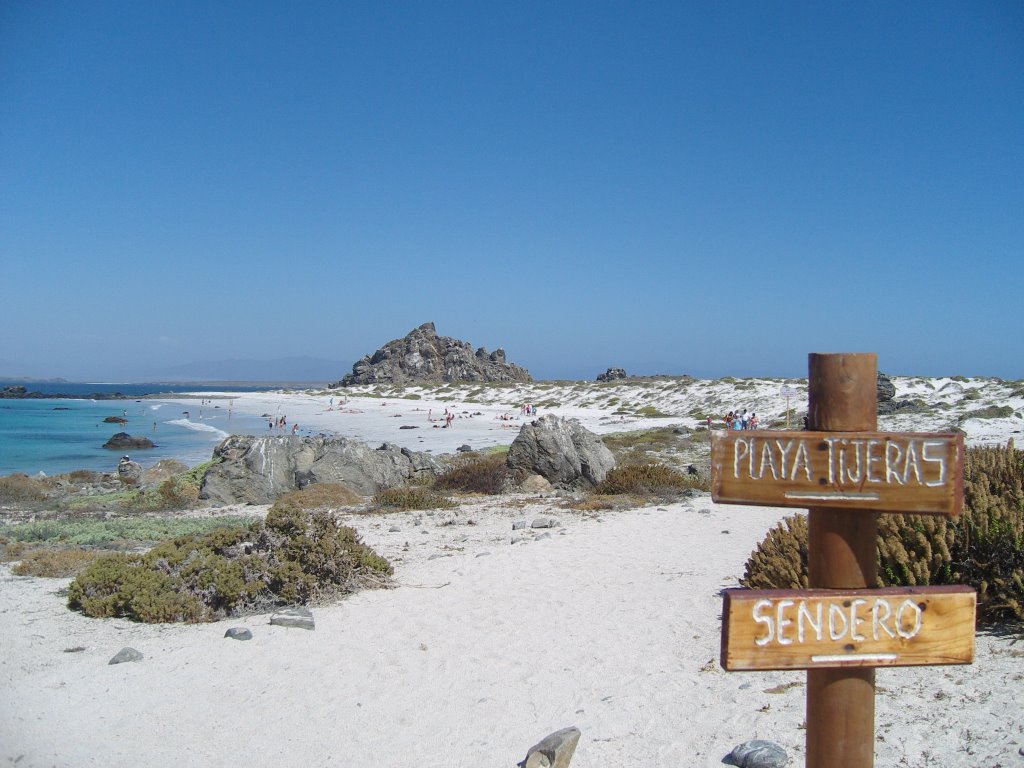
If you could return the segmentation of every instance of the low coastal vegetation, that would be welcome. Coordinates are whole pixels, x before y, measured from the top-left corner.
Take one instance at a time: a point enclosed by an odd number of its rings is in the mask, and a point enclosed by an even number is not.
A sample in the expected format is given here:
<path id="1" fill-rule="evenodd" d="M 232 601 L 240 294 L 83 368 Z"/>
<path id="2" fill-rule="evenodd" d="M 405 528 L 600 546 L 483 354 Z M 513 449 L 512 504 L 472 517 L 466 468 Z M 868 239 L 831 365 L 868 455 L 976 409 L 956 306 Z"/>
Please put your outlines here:
<path id="1" fill-rule="evenodd" d="M 672 498 L 689 489 L 702 490 L 706 482 L 696 475 L 685 475 L 672 468 L 660 463 L 621 465 L 610 470 L 605 478 L 595 489 L 595 493 L 602 496 L 621 495 L 629 495 L 643 498 Z"/>
<path id="2" fill-rule="evenodd" d="M 264 519 L 243 527 L 223 527 L 201 536 L 182 536 L 159 544 L 144 554 L 111 553 L 95 559 L 69 586 L 68 607 L 94 617 L 123 617 L 149 623 L 210 621 L 296 603 L 305 604 L 367 588 L 387 586 L 392 570 L 389 562 L 360 541 L 354 529 L 340 525 L 325 510 L 307 511 L 287 502 L 277 502 Z"/>
<path id="3" fill-rule="evenodd" d="M 1011 442 L 1007 447 L 973 448 L 966 450 L 964 512 L 958 517 L 880 514 L 877 543 L 878 559 L 878 586 L 911 586 L 965 584 L 978 590 L 978 621 L 982 624 L 1024 620 L 1024 451 L 1015 450 Z M 808 587 L 808 533 L 805 515 L 789 517 L 772 529 L 747 561 L 743 586 L 768 589 L 799 589 Z"/>
<path id="4" fill-rule="evenodd" d="M 508 450 L 490 452 L 482 455 L 474 454 L 468 458 L 458 460 L 434 480 L 433 487 L 438 490 L 491 495 L 499 494 L 508 490 L 508 486 L 512 479 L 512 473 L 506 463 Z"/>
<path id="5" fill-rule="evenodd" d="M 377 509 L 383 511 L 403 511 L 414 510 L 447 509 L 455 506 L 454 502 L 448 497 L 428 487 L 420 486 L 404 486 L 382 490 L 373 497 L 373 506 Z"/>

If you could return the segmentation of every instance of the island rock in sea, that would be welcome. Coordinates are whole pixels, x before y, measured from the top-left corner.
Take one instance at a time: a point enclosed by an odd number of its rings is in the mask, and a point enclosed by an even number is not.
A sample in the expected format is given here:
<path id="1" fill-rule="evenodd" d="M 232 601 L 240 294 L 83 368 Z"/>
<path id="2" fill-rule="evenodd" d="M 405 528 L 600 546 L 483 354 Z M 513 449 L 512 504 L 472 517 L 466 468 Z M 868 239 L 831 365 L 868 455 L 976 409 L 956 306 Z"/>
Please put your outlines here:
<path id="1" fill-rule="evenodd" d="M 370 355 L 365 356 L 354 365 L 352 372 L 331 387 L 381 383 L 398 384 L 455 382 L 531 382 L 532 378 L 527 370 L 507 361 L 504 350 L 500 348 L 490 353 L 482 346 L 474 352 L 470 343 L 449 337 L 437 336 L 434 323 L 428 322 L 415 329 L 402 339 L 393 340 Z"/>
<path id="2" fill-rule="evenodd" d="M 264 504 L 273 502 L 278 495 L 322 482 L 341 483 L 361 494 L 370 495 L 383 489 L 403 484 L 416 477 L 437 475 L 442 469 L 436 459 L 425 453 L 412 451 L 387 443 L 375 449 L 361 442 L 341 437 L 308 437 L 286 436 L 259 437 L 235 435 L 225 439 L 212 453 L 220 462 L 209 469 L 202 480 L 200 496 L 223 504 L 240 503 Z"/>

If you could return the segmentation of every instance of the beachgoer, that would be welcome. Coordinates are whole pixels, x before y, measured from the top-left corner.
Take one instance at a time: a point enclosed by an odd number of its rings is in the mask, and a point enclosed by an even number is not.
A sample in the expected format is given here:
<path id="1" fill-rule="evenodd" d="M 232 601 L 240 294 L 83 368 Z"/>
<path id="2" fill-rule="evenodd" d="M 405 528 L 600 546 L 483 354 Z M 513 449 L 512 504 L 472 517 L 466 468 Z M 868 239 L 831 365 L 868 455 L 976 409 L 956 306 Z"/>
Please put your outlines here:
<path id="1" fill-rule="evenodd" d="M 293 436 L 297 434 L 298 426 L 297 424 L 293 424 L 292 428 L 291 433 Z"/>
<path id="2" fill-rule="evenodd" d="M 749 425 L 749 429 L 754 430 L 758 429 L 758 418 L 756 414 L 757 413 L 753 413 L 750 418 Z"/>

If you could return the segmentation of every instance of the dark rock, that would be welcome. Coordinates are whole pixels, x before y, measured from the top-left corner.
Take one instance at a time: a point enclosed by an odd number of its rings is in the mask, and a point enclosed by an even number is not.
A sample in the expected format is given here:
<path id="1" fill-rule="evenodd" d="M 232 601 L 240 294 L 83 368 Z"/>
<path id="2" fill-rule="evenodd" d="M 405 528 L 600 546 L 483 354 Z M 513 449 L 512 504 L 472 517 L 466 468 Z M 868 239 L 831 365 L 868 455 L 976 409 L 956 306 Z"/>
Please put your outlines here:
<path id="1" fill-rule="evenodd" d="M 283 609 L 271 616 L 270 623 L 271 625 L 311 630 L 315 630 L 315 624 L 312 612 L 307 608 L 302 605 Z"/>
<path id="2" fill-rule="evenodd" d="M 895 396 L 895 387 L 889 378 L 884 373 L 878 372 L 876 379 L 876 388 L 877 402 L 880 403 L 892 400 Z"/>
<path id="3" fill-rule="evenodd" d="M 150 449 L 156 447 L 152 441 L 144 437 L 133 437 L 127 433 L 123 432 L 119 432 L 114 434 L 102 447 L 107 449 L 118 450 L 129 450 Z"/>
<path id="4" fill-rule="evenodd" d="M 140 661 L 144 658 L 142 653 L 130 647 L 125 647 L 112 657 L 108 663 L 110 665 L 118 664 L 126 662 L 133 662 Z"/>
<path id="5" fill-rule="evenodd" d="M 603 373 L 598 375 L 596 379 L 599 382 L 606 382 L 624 379 L 628 378 L 628 375 L 623 368 L 613 367 L 608 369 Z"/>
<path id="6" fill-rule="evenodd" d="M 403 425 L 398 428 L 402 430 L 407 430 L 418 429 L 419 427 L 415 425 Z"/>
<path id="7" fill-rule="evenodd" d="M 109 416 L 103 419 L 103 423 L 111 423 L 124 424 L 128 422 L 127 418 L 116 416 Z"/>
<path id="8" fill-rule="evenodd" d="M 532 380 L 527 370 L 506 361 L 504 350 L 500 349 L 488 354 L 486 349 L 481 347 L 474 352 L 470 344 L 450 337 L 437 336 L 434 323 L 428 322 L 415 329 L 402 339 L 394 340 L 354 364 L 352 371 L 332 387 L 382 383 L 437 383 L 459 381 L 528 382 Z"/>
<path id="9" fill-rule="evenodd" d="M 614 456 L 597 435 L 585 429 L 576 420 L 565 420 L 553 415 L 546 415 L 522 427 L 519 434 L 513 442 L 508 453 L 507 464 L 513 471 L 521 476 L 539 474 L 555 486 L 566 488 L 592 487 L 603 481 L 609 470 L 615 466 Z"/>
<path id="10" fill-rule="evenodd" d="M 457 452 L 472 452 L 473 449 L 468 444 L 464 444 L 456 448 Z"/>
<path id="11" fill-rule="evenodd" d="M 568 768 L 581 735 L 580 729 L 573 727 L 569 727 L 550 734 L 528 750 L 525 760 L 518 764 L 521 768 Z"/>
<path id="12" fill-rule="evenodd" d="M 756 739 L 741 744 L 734 748 L 730 754 L 723 759 L 724 763 L 742 768 L 782 768 L 789 763 L 789 755 L 780 745 L 766 740 Z"/>
<path id="13" fill-rule="evenodd" d="M 441 472 L 440 463 L 428 454 L 386 444 L 374 449 L 359 441 L 341 437 L 304 437 L 274 436 L 260 437 L 235 435 L 225 439 L 213 452 L 214 458 L 222 459 L 203 476 L 200 497 L 223 503 L 270 503 L 282 493 L 322 482 L 340 483 L 363 495 L 372 495 L 384 489 L 401 485 L 416 477 L 431 477 Z"/>
<path id="14" fill-rule="evenodd" d="M 900 400 L 898 401 L 893 399 L 878 403 L 877 410 L 877 415 L 891 415 L 899 413 L 903 414 L 922 413 L 928 413 L 932 411 L 925 402 L 921 400 Z"/>
<path id="15" fill-rule="evenodd" d="M 232 627 L 225 632 L 224 637 L 243 641 L 253 639 L 253 633 L 248 628 L 238 627 Z"/>

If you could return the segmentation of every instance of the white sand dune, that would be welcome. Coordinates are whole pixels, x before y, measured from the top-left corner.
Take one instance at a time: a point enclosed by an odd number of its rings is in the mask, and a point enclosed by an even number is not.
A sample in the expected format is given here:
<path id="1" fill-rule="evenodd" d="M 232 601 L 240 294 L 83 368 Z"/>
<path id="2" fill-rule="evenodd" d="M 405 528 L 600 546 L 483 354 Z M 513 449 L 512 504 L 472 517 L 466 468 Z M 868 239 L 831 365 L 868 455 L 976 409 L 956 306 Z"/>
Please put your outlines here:
<path id="1" fill-rule="evenodd" d="M 398 588 L 362 593 L 315 609 L 316 631 L 269 626 L 267 614 L 208 625 L 142 625 L 122 620 L 92 620 L 66 610 L 57 581 L 0 575 L 0 762 L 22 766 L 338 765 L 413 766 L 513 766 L 542 735 L 575 724 L 583 732 L 573 767 L 717 766 L 735 744 L 754 737 L 778 741 L 803 763 L 804 673 L 726 673 L 717 665 L 722 587 L 735 586 L 750 550 L 783 513 L 776 509 L 714 506 L 707 498 L 625 512 L 586 514 L 554 508 L 550 499 L 500 497 L 446 512 L 348 516 L 368 542 L 395 562 Z M 1012 638 L 981 635 L 974 666 L 889 669 L 878 672 L 877 766 L 1012 766 L 1023 760 L 1024 722 L 1017 699 L 1024 673 L 1024 648 Z M 557 515 L 559 528 L 512 532 L 511 521 Z M 107 661 L 125 645 L 138 649 L 145 660 L 110 666 Z M 229 626 L 248 626 L 256 637 L 246 642 L 222 638 Z"/>

